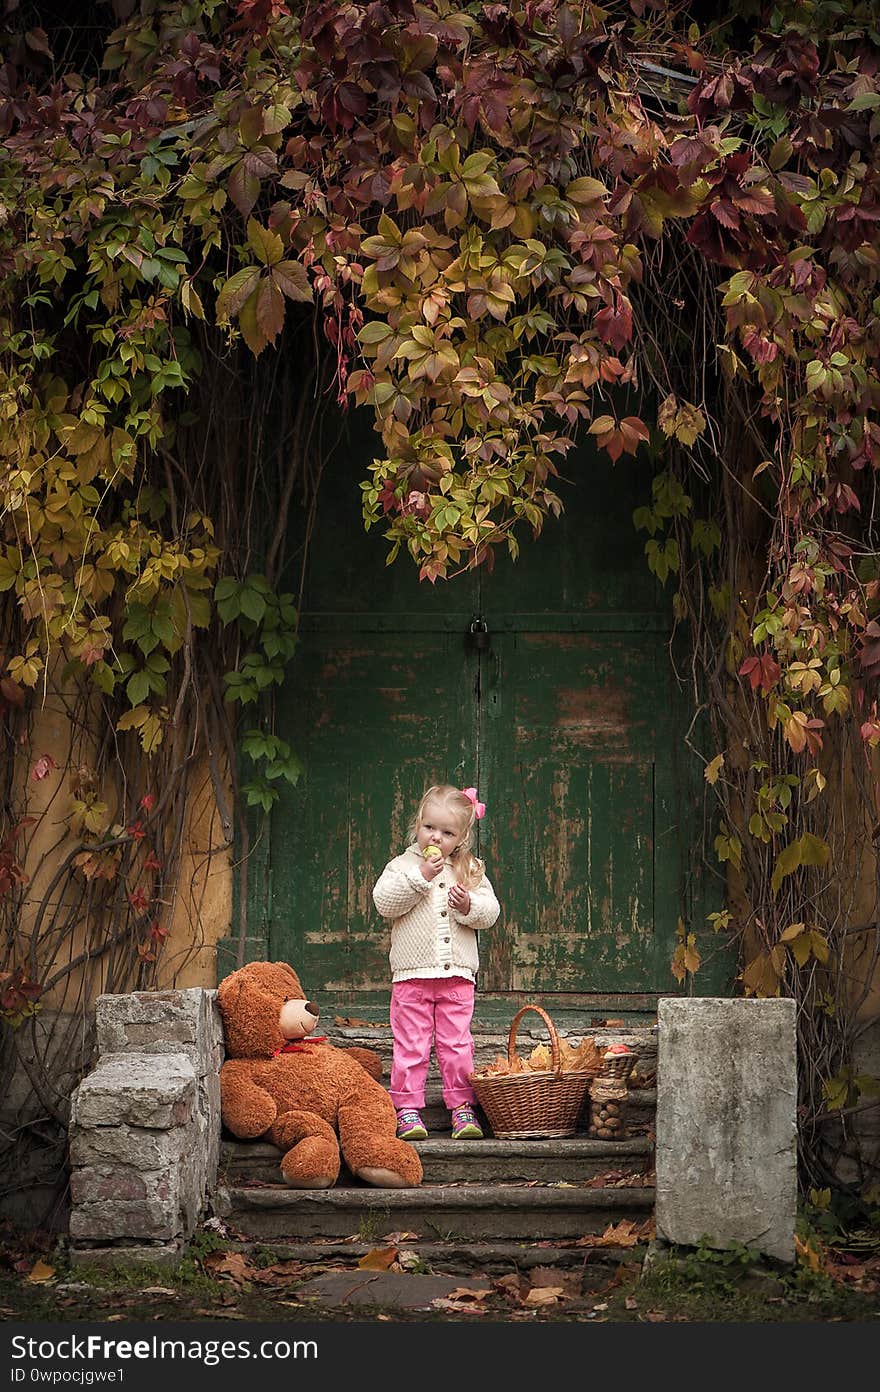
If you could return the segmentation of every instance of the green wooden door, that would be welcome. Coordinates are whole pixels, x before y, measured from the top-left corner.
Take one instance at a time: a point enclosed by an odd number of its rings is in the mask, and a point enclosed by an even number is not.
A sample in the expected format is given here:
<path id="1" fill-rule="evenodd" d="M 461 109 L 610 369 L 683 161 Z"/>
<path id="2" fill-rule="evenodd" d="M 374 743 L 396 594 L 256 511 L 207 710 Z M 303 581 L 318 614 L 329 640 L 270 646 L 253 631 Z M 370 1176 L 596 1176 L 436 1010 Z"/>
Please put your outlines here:
<path id="1" fill-rule="evenodd" d="M 485 569 L 428 587 L 404 558 L 387 568 L 382 535 L 364 532 L 358 512 L 361 463 L 353 447 L 325 478 L 304 586 L 300 647 L 279 702 L 276 727 L 303 759 L 307 772 L 300 786 L 286 792 L 272 816 L 264 873 L 251 875 L 250 920 L 273 956 L 294 962 L 311 992 L 331 994 L 337 1007 L 368 1016 L 388 999 L 388 930 L 372 905 L 371 888 L 386 860 L 405 846 L 407 823 L 425 786 L 438 781 L 477 785 L 488 807 L 478 845 L 503 907 L 501 919 L 481 941 L 481 994 L 551 1002 L 632 1001 L 648 1010 L 656 995 L 677 990 L 669 969 L 678 918 L 690 912 L 684 887 L 689 807 L 675 763 L 685 719 L 671 679 L 667 600 L 648 572 L 631 513 L 650 493 L 645 467 L 583 456 L 572 465 L 572 486 L 561 486 L 567 512 L 513 562 L 502 557 L 491 575 Z"/>

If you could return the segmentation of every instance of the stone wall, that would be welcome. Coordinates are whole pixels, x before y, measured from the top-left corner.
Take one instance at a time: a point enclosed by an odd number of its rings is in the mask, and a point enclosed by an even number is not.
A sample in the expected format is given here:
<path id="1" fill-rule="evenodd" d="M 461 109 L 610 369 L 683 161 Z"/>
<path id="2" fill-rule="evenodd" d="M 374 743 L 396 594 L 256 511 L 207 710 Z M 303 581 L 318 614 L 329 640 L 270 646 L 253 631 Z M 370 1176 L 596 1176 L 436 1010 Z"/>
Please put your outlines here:
<path id="1" fill-rule="evenodd" d="M 223 1060 L 223 1033 L 214 991 L 194 989 L 100 996 L 96 1004 L 97 1061 L 72 1096 L 70 1135 L 71 1191 L 70 1250 L 74 1261 L 141 1260 L 176 1260 L 193 1232 L 216 1182 L 220 1132 L 219 1070 Z"/>

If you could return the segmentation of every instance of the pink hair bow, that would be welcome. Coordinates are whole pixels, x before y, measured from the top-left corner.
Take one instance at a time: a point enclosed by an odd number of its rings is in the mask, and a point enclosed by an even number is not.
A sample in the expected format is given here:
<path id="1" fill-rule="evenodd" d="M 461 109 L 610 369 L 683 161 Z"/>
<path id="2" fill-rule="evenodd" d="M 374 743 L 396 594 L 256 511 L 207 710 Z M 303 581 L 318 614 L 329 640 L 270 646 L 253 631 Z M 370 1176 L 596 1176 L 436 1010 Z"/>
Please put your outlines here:
<path id="1" fill-rule="evenodd" d="M 482 819 L 485 813 L 486 808 L 484 803 L 478 800 L 477 795 L 477 791 L 475 787 L 470 787 L 462 790 L 464 794 L 473 804 L 475 817 L 478 820 Z"/>

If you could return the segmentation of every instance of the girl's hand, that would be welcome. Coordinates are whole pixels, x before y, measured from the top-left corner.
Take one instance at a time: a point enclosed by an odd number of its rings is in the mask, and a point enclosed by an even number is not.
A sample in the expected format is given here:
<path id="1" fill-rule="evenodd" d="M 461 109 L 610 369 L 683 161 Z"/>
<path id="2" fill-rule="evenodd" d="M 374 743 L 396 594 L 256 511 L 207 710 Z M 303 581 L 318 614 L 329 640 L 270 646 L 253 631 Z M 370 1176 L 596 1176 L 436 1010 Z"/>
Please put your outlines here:
<path id="1" fill-rule="evenodd" d="M 430 859 L 423 859 L 420 865 L 421 873 L 425 880 L 431 883 L 446 867 L 442 856 L 438 856 Z"/>
<path id="2" fill-rule="evenodd" d="M 471 904 L 469 892 L 460 884 L 454 884 L 448 892 L 448 901 L 451 907 L 463 916 L 467 916 L 470 911 Z"/>

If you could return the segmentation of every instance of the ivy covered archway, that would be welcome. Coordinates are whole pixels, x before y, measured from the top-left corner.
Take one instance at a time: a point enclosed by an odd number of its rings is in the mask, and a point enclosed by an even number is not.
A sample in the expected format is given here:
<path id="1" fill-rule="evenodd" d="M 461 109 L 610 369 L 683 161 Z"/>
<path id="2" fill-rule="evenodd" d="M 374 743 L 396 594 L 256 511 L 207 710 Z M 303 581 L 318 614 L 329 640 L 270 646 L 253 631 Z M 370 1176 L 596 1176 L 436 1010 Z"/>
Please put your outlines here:
<path id="1" fill-rule="evenodd" d="M 0 83 L 0 376 L 2 708 L 6 745 L 0 911 L 4 914 L 2 1011 L 10 1054 L 30 1029 L 32 1083 L 60 1129 L 69 1085 L 40 1064 L 34 1013 L 51 1000 L 76 1017 L 94 990 L 153 985 L 192 945 L 166 941 L 196 777 L 208 780 L 222 846 L 244 805 L 271 809 L 279 779 L 298 777 L 297 755 L 272 733 L 270 697 L 295 654 L 296 598 L 276 583 L 287 511 L 309 506 L 326 441 L 317 402 L 334 398 L 374 413 L 377 455 L 363 484 L 364 517 L 429 584 L 529 541 L 561 505 L 553 484 L 577 433 L 587 431 L 621 468 L 638 448 L 656 457 L 653 493 L 636 516 L 650 568 L 670 587 L 693 654 L 694 751 L 721 803 L 721 829 L 706 848 L 731 886 L 728 907 L 709 924 L 683 924 L 671 972 L 698 975 L 702 934 L 736 935 L 746 993 L 795 995 L 800 1003 L 802 1177 L 817 1190 L 833 1183 L 852 1115 L 876 1104 L 856 1062 L 875 975 L 880 551 L 873 522 L 878 421 L 878 40 L 869 4 L 776 4 L 719 24 L 698 5 L 619 0 L 603 7 L 543 0 L 513 5 L 404 0 L 367 4 L 110 0 L 103 33 L 23 3 L 6 17 Z M 66 769 L 32 742 L 50 694 L 72 729 Z M 255 550 L 255 509 L 278 518 L 269 543 Z M 877 1182 L 866 1159 L 852 1187 L 869 1204 Z M 233 754 L 239 738 L 255 772 L 239 784 Z"/>

